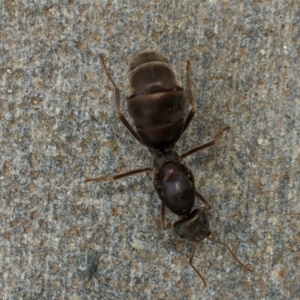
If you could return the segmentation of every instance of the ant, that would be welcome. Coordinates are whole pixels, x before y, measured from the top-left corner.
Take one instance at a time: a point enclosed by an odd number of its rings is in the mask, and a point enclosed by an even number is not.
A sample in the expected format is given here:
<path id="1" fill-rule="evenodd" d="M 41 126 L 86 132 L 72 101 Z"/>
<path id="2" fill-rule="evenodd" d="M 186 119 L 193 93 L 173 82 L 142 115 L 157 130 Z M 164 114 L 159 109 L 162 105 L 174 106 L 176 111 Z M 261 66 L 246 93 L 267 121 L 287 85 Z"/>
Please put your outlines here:
<path id="1" fill-rule="evenodd" d="M 153 171 L 153 184 L 156 192 L 161 200 L 161 223 L 164 230 L 168 229 L 171 225 L 166 223 L 165 214 L 166 207 L 181 218 L 173 224 L 173 229 L 180 238 L 194 242 L 189 260 L 189 264 L 206 285 L 205 279 L 192 263 L 195 252 L 196 243 L 205 239 L 225 247 L 241 267 L 249 271 L 252 271 L 239 260 L 226 243 L 210 238 L 211 234 L 207 212 L 211 207 L 207 200 L 195 189 L 194 178 L 191 170 L 187 168 L 182 159 L 196 152 L 209 147 L 217 143 L 224 132 L 229 130 L 229 127 L 225 127 L 209 142 L 191 149 L 179 156 L 174 149 L 175 144 L 189 125 L 195 113 L 196 104 L 193 96 L 190 78 L 190 64 L 187 60 L 186 73 L 186 92 L 182 87 L 181 82 L 175 70 L 164 54 L 153 51 L 145 51 L 137 54 L 131 61 L 126 82 L 126 101 L 129 114 L 133 120 L 135 130 L 126 119 L 120 109 L 120 90 L 112 78 L 107 68 L 102 53 L 99 57 L 105 72 L 114 89 L 115 104 L 118 117 L 123 124 L 135 138 L 139 142 L 149 148 L 153 156 L 152 167 L 146 167 L 111 176 L 103 176 L 96 178 L 87 178 L 85 182 L 93 181 L 97 182 L 121 179 L 128 176 Z M 193 210 L 195 195 L 204 203 L 206 207 L 198 207 Z M 186 98 L 191 107 L 185 118 Z"/>

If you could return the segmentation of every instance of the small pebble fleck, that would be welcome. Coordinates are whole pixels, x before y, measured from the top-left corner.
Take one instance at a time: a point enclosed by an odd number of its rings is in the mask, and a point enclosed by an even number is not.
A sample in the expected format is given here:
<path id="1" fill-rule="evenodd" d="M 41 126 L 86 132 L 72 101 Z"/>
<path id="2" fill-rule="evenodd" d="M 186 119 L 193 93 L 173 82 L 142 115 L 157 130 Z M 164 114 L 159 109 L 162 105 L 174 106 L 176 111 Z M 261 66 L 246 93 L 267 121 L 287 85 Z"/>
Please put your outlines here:
<path id="1" fill-rule="evenodd" d="M 90 280 L 93 276 L 95 273 L 97 269 L 97 265 L 98 259 L 96 253 L 91 249 L 90 249 L 85 253 L 80 254 L 77 260 L 76 266 L 78 275 L 81 279 L 86 280 Z"/>

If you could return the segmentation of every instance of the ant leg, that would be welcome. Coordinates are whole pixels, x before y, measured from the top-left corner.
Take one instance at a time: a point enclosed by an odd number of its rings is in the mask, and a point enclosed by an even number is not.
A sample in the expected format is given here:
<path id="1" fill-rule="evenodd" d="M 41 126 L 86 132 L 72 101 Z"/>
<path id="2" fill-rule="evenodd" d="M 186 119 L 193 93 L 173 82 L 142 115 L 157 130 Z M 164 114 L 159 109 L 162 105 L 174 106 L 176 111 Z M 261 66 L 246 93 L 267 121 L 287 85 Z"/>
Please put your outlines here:
<path id="1" fill-rule="evenodd" d="M 195 252 L 196 243 L 197 242 L 193 241 L 193 244 L 191 256 L 190 255 L 189 262 L 190 266 L 191 266 L 201 279 L 203 282 L 205 287 L 206 287 L 206 283 L 204 278 L 201 274 L 195 267 L 192 263 Z"/>
<path id="2" fill-rule="evenodd" d="M 203 149 L 207 148 L 214 145 L 215 144 L 221 139 L 222 135 L 224 132 L 229 130 L 231 128 L 228 126 L 224 128 L 214 136 L 214 139 L 207 143 L 203 144 L 191 149 L 188 151 L 182 154 L 181 154 L 180 158 L 183 158 L 188 156 Z"/>
<path id="3" fill-rule="evenodd" d="M 206 205 L 208 210 L 212 209 L 211 208 L 211 205 L 210 204 L 199 192 L 195 191 L 196 196 Z"/>
<path id="4" fill-rule="evenodd" d="M 118 117 L 123 124 L 138 141 L 143 144 L 143 143 L 140 139 L 137 133 L 132 127 L 122 113 L 120 109 L 120 90 L 112 78 L 105 64 L 103 55 L 101 54 L 100 53 L 99 57 L 102 64 L 105 72 L 109 80 L 112 84 L 114 86 L 115 100 L 115 104 Z"/>
<path id="5" fill-rule="evenodd" d="M 213 239 L 207 236 L 205 238 L 216 244 L 222 245 L 223 246 L 227 248 L 227 249 L 233 257 L 241 267 L 247 270 L 252 272 L 252 270 L 248 267 L 245 266 L 236 256 L 226 243 L 216 240 Z"/>
<path id="6" fill-rule="evenodd" d="M 118 174 L 112 176 L 104 175 L 97 178 L 88 178 L 84 180 L 84 182 L 88 182 L 92 181 L 96 182 L 107 181 L 112 181 L 120 179 L 125 177 L 130 176 L 141 173 L 152 171 L 152 168 L 148 167 L 144 168 L 129 171 L 124 173 Z"/>
<path id="7" fill-rule="evenodd" d="M 188 59 L 186 69 L 186 85 L 188 98 L 191 106 L 191 108 L 185 120 L 182 133 L 183 132 L 184 132 L 188 126 L 192 119 L 195 114 L 196 106 L 195 100 L 193 95 L 192 90 L 190 78 L 190 62 Z"/>
<path id="8" fill-rule="evenodd" d="M 171 226 L 171 222 L 166 223 L 165 214 L 166 207 L 165 204 L 161 203 L 161 218 L 160 216 L 161 221 L 162 229 L 165 230 L 169 229 Z"/>

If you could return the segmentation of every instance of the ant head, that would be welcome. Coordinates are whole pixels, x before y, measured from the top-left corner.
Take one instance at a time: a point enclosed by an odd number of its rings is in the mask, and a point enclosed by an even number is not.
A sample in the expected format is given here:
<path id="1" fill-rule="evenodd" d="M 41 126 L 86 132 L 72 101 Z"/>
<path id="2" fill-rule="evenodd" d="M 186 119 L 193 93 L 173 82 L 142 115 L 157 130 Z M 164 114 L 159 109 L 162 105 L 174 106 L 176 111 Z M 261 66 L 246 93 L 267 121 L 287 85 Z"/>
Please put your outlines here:
<path id="1" fill-rule="evenodd" d="M 176 234 L 177 235 L 181 238 L 186 240 L 198 242 L 202 240 L 210 235 L 209 224 L 209 222 L 208 217 L 204 209 L 198 208 L 197 208 L 186 217 L 184 219 L 177 221 L 173 224 L 173 228 Z"/>

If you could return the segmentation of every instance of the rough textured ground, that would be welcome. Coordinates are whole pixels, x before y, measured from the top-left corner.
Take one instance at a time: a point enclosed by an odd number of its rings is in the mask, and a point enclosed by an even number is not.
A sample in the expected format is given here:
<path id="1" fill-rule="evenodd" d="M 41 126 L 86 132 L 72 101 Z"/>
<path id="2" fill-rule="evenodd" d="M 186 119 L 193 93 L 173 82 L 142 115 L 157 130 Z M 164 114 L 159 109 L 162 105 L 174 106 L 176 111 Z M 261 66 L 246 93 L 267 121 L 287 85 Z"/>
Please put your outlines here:
<path id="1" fill-rule="evenodd" d="M 300 1 L 140 1 L 137 5 L 129 1 L 76 1 L 16 1 L 0 0 L 0 25 L 0 189 L 0 299 L 298 299 L 300 292 L 299 168 L 300 160 L 299 80 L 300 72 Z M 188 58 L 191 62 L 191 75 L 198 110 L 189 128 L 177 145 L 179 153 L 211 139 L 216 132 L 228 124 L 231 128 L 218 145 L 187 158 L 187 165 L 192 168 L 198 189 L 213 205 L 210 216 L 212 236 L 229 244 L 240 259 L 254 268 L 252 273 L 242 270 L 223 248 L 205 241 L 198 246 L 194 261 L 209 285 L 204 289 L 202 282 L 188 265 L 191 244 L 180 243 L 171 231 L 162 232 L 159 219 L 160 202 L 147 175 L 136 176 L 112 183 L 83 183 L 83 178 L 105 174 L 111 174 L 150 165 L 151 157 L 147 149 L 137 143 L 116 118 L 112 88 L 96 55 L 103 52 L 114 79 L 122 86 L 130 60 L 138 52 L 146 49 L 161 51 L 168 56 L 185 82 L 185 66 Z M 98 255 L 98 268 L 94 277 L 85 283 L 76 272 L 77 257 L 92 248 Z"/>

